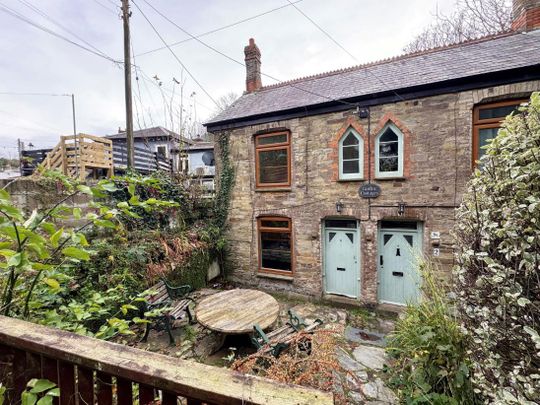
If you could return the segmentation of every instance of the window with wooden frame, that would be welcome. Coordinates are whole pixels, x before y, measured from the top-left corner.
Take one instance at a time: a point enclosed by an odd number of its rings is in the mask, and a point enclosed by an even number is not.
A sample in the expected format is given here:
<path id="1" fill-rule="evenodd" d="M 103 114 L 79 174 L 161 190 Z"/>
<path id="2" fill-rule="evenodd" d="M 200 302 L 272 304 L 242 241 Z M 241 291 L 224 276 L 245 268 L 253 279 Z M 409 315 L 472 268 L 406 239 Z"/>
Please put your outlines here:
<path id="1" fill-rule="evenodd" d="M 260 217 L 258 221 L 259 257 L 259 271 L 287 275 L 291 275 L 293 271 L 293 257 L 292 226 L 291 219 L 284 217 Z"/>
<path id="2" fill-rule="evenodd" d="M 256 167 L 256 188 L 289 187 L 291 184 L 291 162 L 290 131 L 281 131 L 272 133 L 258 135 L 255 137 Z"/>
<path id="3" fill-rule="evenodd" d="M 501 124 L 505 117 L 515 111 L 521 103 L 529 101 L 525 99 L 519 99 L 517 100 L 505 101 L 487 104 L 478 105 L 474 107 L 473 114 L 473 147 L 472 166 L 476 166 L 477 161 L 486 153 L 484 148 L 490 141 L 496 137 Z"/>

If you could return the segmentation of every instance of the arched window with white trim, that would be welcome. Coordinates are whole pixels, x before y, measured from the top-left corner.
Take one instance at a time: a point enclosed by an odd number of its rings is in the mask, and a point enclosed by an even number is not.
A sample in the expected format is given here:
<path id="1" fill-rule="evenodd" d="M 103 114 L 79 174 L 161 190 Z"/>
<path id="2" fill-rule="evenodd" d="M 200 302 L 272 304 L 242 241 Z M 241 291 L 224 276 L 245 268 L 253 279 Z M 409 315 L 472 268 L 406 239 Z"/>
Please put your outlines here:
<path id="1" fill-rule="evenodd" d="M 362 137 L 350 126 L 341 138 L 339 142 L 339 179 L 347 180 L 358 179 L 363 179 L 363 170 L 364 162 L 363 158 L 364 150 L 364 142 Z"/>
<path id="2" fill-rule="evenodd" d="M 403 160 L 404 162 L 403 134 L 394 124 L 389 122 L 383 128 L 376 138 L 375 143 L 375 178 L 384 178 L 403 177 Z"/>

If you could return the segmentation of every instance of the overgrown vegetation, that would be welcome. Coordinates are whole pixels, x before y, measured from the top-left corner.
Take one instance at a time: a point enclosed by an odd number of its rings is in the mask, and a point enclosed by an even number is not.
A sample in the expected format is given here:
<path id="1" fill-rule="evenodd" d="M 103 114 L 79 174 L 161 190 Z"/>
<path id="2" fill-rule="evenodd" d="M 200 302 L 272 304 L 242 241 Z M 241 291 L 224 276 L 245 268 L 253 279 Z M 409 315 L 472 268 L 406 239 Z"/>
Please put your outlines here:
<path id="1" fill-rule="evenodd" d="M 150 283 L 157 282 L 159 278 L 165 278 L 174 285 L 182 285 L 189 284 L 193 289 L 198 289 L 206 285 L 207 274 L 208 268 L 215 257 L 215 247 L 209 242 L 202 241 L 196 233 L 192 232 L 188 232 L 179 236 L 168 238 L 163 238 L 159 241 L 162 246 L 163 257 L 157 262 L 148 263 L 148 269 L 147 276 Z"/>
<path id="2" fill-rule="evenodd" d="M 126 302 L 125 285 L 117 284 L 101 292 L 94 284 L 78 284 L 78 271 L 84 262 L 90 262 L 95 252 L 87 237 L 91 234 L 126 234 L 120 216 L 138 218 L 137 210 L 148 212 L 176 206 L 175 202 L 152 199 L 141 200 L 134 192 L 134 186 L 129 185 L 130 200 L 110 207 L 103 202 L 109 194 L 119 190 L 110 180 L 102 180 L 92 187 L 72 182 L 58 173 L 53 173 L 47 179 L 54 182 L 61 191 L 58 201 L 49 207 L 27 213 L 13 205 L 8 191 L 0 190 L 0 254 L 4 259 L 0 263 L 1 313 L 82 333 L 105 337 L 120 333 L 128 333 L 129 324 L 125 318 L 129 310 L 136 309 L 135 302 L 141 298 L 132 297 Z M 90 201 L 87 208 L 69 204 L 80 195 L 87 195 Z M 76 221 L 69 226 L 65 225 L 66 221 Z"/>
<path id="3" fill-rule="evenodd" d="M 44 173 L 39 183 L 57 197 L 46 208 L 27 213 L 16 207 L 5 190 L 0 190 L 0 257 L 0 297 L 2 314 L 21 318 L 100 338 L 109 338 L 119 333 L 130 334 L 130 322 L 145 322 L 136 317 L 141 293 L 161 277 L 198 288 L 205 285 L 208 267 L 223 244 L 213 226 L 199 225 L 195 222 L 198 216 L 194 211 L 193 203 L 183 185 L 163 175 L 146 176 L 132 175 L 103 180 L 92 186 L 76 183 L 57 172 Z M 88 196 L 85 204 L 77 206 L 72 203 L 81 195 Z M 160 266 L 161 272 L 154 271 Z"/>
<path id="4" fill-rule="evenodd" d="M 339 362 L 336 354 L 342 344 L 342 330 L 320 329 L 312 333 L 300 332 L 290 341 L 290 347 L 277 358 L 263 350 L 246 357 L 237 360 L 231 365 L 232 369 L 241 372 L 265 377 L 279 382 L 297 384 L 322 390 L 334 392 L 334 400 L 336 404 L 347 404 L 347 392 L 358 383 L 357 377 L 343 368 Z"/>
<path id="5" fill-rule="evenodd" d="M 216 240 L 216 250 L 219 263 L 225 274 L 228 274 L 228 265 L 226 259 L 228 252 L 227 241 L 225 235 L 232 191 L 234 186 L 235 178 L 234 167 L 230 156 L 229 133 L 224 132 L 219 134 L 217 139 L 219 158 L 219 167 L 220 173 L 217 192 L 215 196 L 213 218 L 212 223 L 207 232 L 207 238 Z"/>
<path id="6" fill-rule="evenodd" d="M 230 199 L 234 182 L 234 168 L 230 157 L 229 134 L 227 133 L 221 133 L 218 137 L 218 150 L 220 158 L 220 170 L 219 185 L 215 200 L 215 205 L 213 223 L 214 227 L 223 230 L 225 227 L 228 215 L 230 204 Z"/>
<path id="7" fill-rule="evenodd" d="M 457 215 L 456 235 L 458 248 L 458 264 L 455 274 L 455 289 L 461 322 L 472 343 L 469 353 L 474 365 L 474 383 L 489 401 L 509 403 L 540 403 L 540 397 L 540 215 L 540 93 L 533 93 L 529 105 L 521 108 L 520 112 L 506 119 L 497 137 L 491 142 L 481 163 L 482 169 L 475 172 Z"/>
<path id="8" fill-rule="evenodd" d="M 466 340 L 460 330 L 458 322 L 453 314 L 452 305 L 447 296 L 447 291 L 442 282 L 436 279 L 437 268 L 428 262 L 424 262 L 418 265 L 423 278 L 423 300 L 418 304 L 409 304 L 404 314 L 397 322 L 395 331 L 389 336 L 387 351 L 393 360 L 392 367 L 388 368 L 390 382 L 403 402 L 410 404 L 474 404 L 476 400 L 470 380 L 470 366 L 467 356 Z"/>

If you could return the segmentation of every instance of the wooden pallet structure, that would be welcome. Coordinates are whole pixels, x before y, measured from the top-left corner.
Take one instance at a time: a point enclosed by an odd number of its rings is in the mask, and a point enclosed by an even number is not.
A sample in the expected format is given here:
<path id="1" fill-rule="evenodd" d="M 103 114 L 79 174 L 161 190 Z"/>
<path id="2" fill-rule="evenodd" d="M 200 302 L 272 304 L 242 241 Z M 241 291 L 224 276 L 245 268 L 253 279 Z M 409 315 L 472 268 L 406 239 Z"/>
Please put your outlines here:
<path id="1" fill-rule="evenodd" d="M 96 136 L 85 134 L 76 134 L 78 135 L 61 136 L 61 139 L 57 146 L 48 154 L 41 164 L 43 168 L 51 170 L 58 170 L 70 177 L 77 178 L 82 181 L 89 177 L 97 178 L 101 176 L 111 177 L 114 173 L 113 164 L 113 152 L 112 141 L 108 139 Z"/>

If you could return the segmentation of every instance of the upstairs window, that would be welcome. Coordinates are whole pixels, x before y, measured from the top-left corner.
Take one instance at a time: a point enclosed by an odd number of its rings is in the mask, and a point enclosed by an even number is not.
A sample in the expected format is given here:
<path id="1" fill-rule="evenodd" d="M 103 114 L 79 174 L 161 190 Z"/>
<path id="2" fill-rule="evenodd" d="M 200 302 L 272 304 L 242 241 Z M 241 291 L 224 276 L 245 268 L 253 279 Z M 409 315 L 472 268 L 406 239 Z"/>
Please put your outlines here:
<path id="1" fill-rule="evenodd" d="M 520 104 L 528 100 L 514 100 L 481 105 L 476 106 L 473 111 L 473 168 L 477 162 L 485 153 L 485 147 L 496 137 L 502 122 L 506 116 L 517 110 Z"/>
<path id="2" fill-rule="evenodd" d="M 292 274 L 292 241 L 291 237 L 292 227 L 290 218 L 282 217 L 263 217 L 258 219 L 259 253 L 259 271 L 287 274 Z"/>
<path id="3" fill-rule="evenodd" d="M 341 138 L 339 142 L 339 178 L 344 180 L 355 179 L 363 179 L 363 168 L 364 164 L 363 160 L 364 148 L 364 143 L 362 138 L 353 128 L 349 128 Z"/>
<path id="4" fill-rule="evenodd" d="M 256 160 L 256 186 L 259 188 L 282 187 L 289 187 L 291 183 L 291 172 L 290 168 L 291 164 L 290 141 L 290 133 L 286 131 L 255 136 Z"/>
<path id="5" fill-rule="evenodd" d="M 376 178 L 384 178 L 403 177 L 403 134 L 394 124 L 388 123 L 376 138 L 375 143 L 375 174 Z"/>

